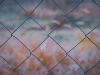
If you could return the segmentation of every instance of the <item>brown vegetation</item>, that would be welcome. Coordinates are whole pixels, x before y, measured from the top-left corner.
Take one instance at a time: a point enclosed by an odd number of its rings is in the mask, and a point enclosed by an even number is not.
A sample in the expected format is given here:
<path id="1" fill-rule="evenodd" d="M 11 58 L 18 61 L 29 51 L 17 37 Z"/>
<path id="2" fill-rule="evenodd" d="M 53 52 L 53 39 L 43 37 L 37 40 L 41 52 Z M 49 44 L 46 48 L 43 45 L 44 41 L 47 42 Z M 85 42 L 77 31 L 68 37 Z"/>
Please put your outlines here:
<path id="1" fill-rule="evenodd" d="M 100 50 L 99 50 L 90 42 L 86 39 L 84 41 L 68 54 L 75 59 L 84 69 L 85 71 L 92 67 L 95 64 L 99 61 L 100 61 Z M 16 67 L 24 60 L 30 55 L 30 52 L 18 41 L 14 38 L 11 38 L 4 46 L 0 48 L 0 55 L 2 56 L 10 63 L 14 66 L 14 68 Z M 48 41 L 46 48 L 41 52 L 40 48 L 38 48 L 32 53 L 35 55 L 50 69 L 60 61 L 66 54 L 53 40 L 49 39 L 49 43 Z M 41 63 L 38 59 L 31 55 L 22 65 L 17 68 L 17 70 L 20 74 L 25 75 L 34 75 L 38 74 L 41 75 L 45 75 L 49 72 L 48 71 Z M 85 73 L 82 70 L 70 57 L 66 56 L 64 60 L 57 66 L 53 69 L 51 71 L 56 75 L 82 75 Z M 40 43 L 40 41 L 38 41 L 42 38 L 38 36 L 24 36 L 23 38 L 19 37 L 19 38 L 31 51 L 35 49 Z M 13 70 L 1 57 L 0 60 L 0 75 L 7 74 L 5 75 L 9 75 Z M 100 75 L 100 62 L 99 64 L 89 71 L 87 73 L 90 75 Z M 66 46 L 67 46 L 65 50 L 68 52 L 69 50 L 68 51 L 67 47 L 72 47 L 67 44 L 68 43 L 63 42 L 62 44 Z M 91 41 L 92 40 L 98 39 L 92 34 L 90 34 Z M 98 41 L 95 41 L 96 45 L 97 43 L 100 47 L 100 43 L 98 44 Z M 80 39 L 84 38 L 80 36 L 79 36 Z M 14 75 L 16 75 L 18 74 L 14 72 Z M 0 42 L 1 43 L 3 43 L 3 41 Z M 48 75 L 52 75 L 51 73 Z M 1 38 L 0 40 L 2 40 Z"/>

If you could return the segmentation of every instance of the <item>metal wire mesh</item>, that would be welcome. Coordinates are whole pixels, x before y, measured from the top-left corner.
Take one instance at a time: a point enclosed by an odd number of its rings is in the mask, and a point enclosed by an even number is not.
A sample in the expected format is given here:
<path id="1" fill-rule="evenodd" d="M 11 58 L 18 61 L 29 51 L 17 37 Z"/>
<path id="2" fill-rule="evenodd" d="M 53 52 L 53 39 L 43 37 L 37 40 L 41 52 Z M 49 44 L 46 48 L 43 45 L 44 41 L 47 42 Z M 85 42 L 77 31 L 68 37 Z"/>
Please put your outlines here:
<path id="1" fill-rule="evenodd" d="M 78 65 L 80 64 L 72 58 L 68 53 L 70 52 L 83 41 L 86 37 L 87 38 L 100 50 L 100 49 L 87 35 L 90 33 L 100 25 L 100 24 L 99 24 L 89 32 L 86 34 L 73 20 L 68 16 L 73 10 L 79 6 L 79 4 L 80 4 L 84 1 L 82 0 L 68 13 L 67 13 L 53 0 L 52 0 L 55 4 L 56 6 L 57 4 L 58 8 L 60 8 L 66 16 L 65 17 L 53 30 L 49 33 L 45 39 L 45 40 L 42 41 L 40 45 L 39 45 L 32 51 L 29 50 L 17 37 L 13 35 L 16 31 L 18 29 L 24 24 L 24 22 L 30 18 L 34 21 L 44 30 L 44 29 L 35 19 L 30 16 L 34 11 L 36 8 L 37 10 L 37 7 L 45 0 L 41 0 L 40 2 L 30 14 L 28 14 L 28 12 L 16 1 L 18 0 L 14 0 L 28 15 L 28 16 L 25 20 L 18 28 L 13 31 L 15 32 L 11 32 L 1 21 L 0 24 L 5 27 L 8 31 L 8 33 L 9 31 L 11 35 L 0 47 L 0 48 L 12 37 L 14 37 L 16 39 L 27 48 L 30 53 L 30 55 L 21 63 L 15 68 L 5 59 L 3 58 L 4 57 L 0 55 L 0 57 L 4 60 L 6 61 L 4 62 L 6 62 L 13 68 L 13 72 L 9 75 L 11 75 L 15 72 L 19 74 L 20 75 L 22 75 L 17 71 L 15 70 L 21 65 L 32 55 L 42 63 L 48 70 L 48 74 L 47 75 L 50 73 L 52 73 L 54 75 L 51 71 L 54 67 L 55 67 L 63 60 L 65 60 L 63 59 L 67 57 L 67 56 L 71 58 L 84 72 L 84 75 L 88 75 L 87 72 L 93 68 L 99 63 L 100 63 L 100 62 L 99 60 L 96 64 L 86 71 L 80 66 L 82 65 Z M 84 39 L 83 39 L 77 44 L 76 45 L 76 46 L 75 46 L 68 52 L 65 51 L 67 50 L 63 50 L 65 49 L 61 46 L 60 46 L 61 45 L 54 40 L 56 39 L 54 39 L 49 35 L 63 22 L 66 18 L 70 19 L 84 34 L 85 35 Z M 47 38 L 51 38 L 55 43 L 59 45 L 62 49 L 66 54 L 66 56 L 61 59 L 57 64 L 50 69 L 36 56 L 32 53 L 44 42 Z M 100 5 L 94 0 L 91 0 L 97 5 L 100 9 Z M 1 4 L 4 0 L 2 0 L 0 3 Z"/>

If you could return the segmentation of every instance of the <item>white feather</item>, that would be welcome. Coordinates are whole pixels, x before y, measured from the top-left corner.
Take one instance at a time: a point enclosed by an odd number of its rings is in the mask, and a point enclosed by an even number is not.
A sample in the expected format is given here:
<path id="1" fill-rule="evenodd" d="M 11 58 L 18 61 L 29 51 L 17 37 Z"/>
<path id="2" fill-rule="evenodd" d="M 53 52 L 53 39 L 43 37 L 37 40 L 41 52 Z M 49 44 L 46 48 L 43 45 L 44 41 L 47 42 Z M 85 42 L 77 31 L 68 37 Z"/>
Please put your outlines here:
<path id="1" fill-rule="evenodd" d="M 48 26 L 46 26 L 45 31 L 42 33 L 43 37 L 43 41 L 45 39 L 50 31 L 50 27 Z M 41 51 L 46 48 L 47 43 L 48 41 L 48 39 L 46 39 L 41 45 L 40 47 Z"/>

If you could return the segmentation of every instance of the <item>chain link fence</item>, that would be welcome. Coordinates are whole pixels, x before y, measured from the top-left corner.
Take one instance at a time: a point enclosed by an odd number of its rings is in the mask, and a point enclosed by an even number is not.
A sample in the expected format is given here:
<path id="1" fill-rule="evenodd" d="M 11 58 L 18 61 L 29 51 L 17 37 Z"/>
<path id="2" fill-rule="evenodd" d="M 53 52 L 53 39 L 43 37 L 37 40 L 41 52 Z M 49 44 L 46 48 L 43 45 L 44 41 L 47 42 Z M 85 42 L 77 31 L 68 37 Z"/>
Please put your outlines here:
<path id="1" fill-rule="evenodd" d="M 21 63 L 19 64 L 21 65 L 19 65 L 15 68 L 14 69 L 13 65 L 8 62 L 4 57 L 0 55 L 0 59 L 1 57 L 4 61 L 5 59 L 5 63 L 6 62 L 13 68 L 13 72 L 9 75 L 11 75 L 15 72 L 19 74 L 20 75 L 22 75 L 17 71 L 15 70 L 24 63 L 30 56 L 34 56 L 37 60 L 38 58 L 38 62 L 39 61 L 47 68 L 48 72 L 48 74 L 47 75 L 50 73 L 52 73 L 52 75 L 53 75 L 55 74 L 50 71 L 57 66 L 61 61 L 65 59 L 64 58 L 67 58 L 65 57 L 70 57 L 70 59 L 71 59 L 83 70 L 84 74 L 84 75 L 88 75 L 87 72 L 93 68 L 99 63 L 100 63 L 100 60 L 93 66 L 89 69 L 86 71 L 80 66 L 82 65 L 78 65 L 80 64 L 72 58 L 69 54 L 69 53 L 70 52 L 83 41 L 86 37 L 87 38 L 100 50 L 100 49 L 87 35 L 89 34 L 99 26 L 100 24 L 99 24 L 89 32 L 87 34 L 73 21 L 74 20 L 70 18 L 69 15 L 72 11 L 73 13 L 73 10 L 79 6 L 84 0 L 80 0 L 80 2 L 68 13 L 67 13 L 53 0 L 51 0 L 55 3 L 56 7 L 57 5 L 60 10 L 61 8 L 61 12 L 62 10 L 65 15 L 66 15 L 64 19 L 50 32 L 45 39 L 45 40 L 42 41 L 40 45 L 39 45 L 32 51 L 29 50 L 17 37 L 13 35 L 16 31 L 18 29 L 24 24 L 24 22 L 27 21 L 29 18 L 36 22 L 43 30 L 45 30 L 35 19 L 30 16 L 34 11 L 36 8 L 37 10 L 37 7 L 45 0 L 41 0 L 40 2 L 30 14 L 20 5 L 21 4 L 16 1 L 18 0 L 14 0 L 28 15 L 28 17 L 26 19 L 20 26 L 12 32 L 1 22 L 0 23 L 1 25 L 5 27 L 8 31 L 8 33 L 9 31 L 11 35 L 0 47 L 0 48 L 12 37 L 14 37 L 16 39 L 27 48 L 30 53 L 30 55 Z M 51 32 L 52 34 L 53 32 L 66 18 L 70 19 L 84 34 L 85 38 L 84 36 L 84 39 L 83 39 L 77 44 L 68 52 L 65 51 L 67 50 L 64 50 L 62 46 L 59 45 L 59 43 L 56 42 L 55 39 L 54 39 L 50 36 Z M 50 69 L 36 56 L 32 53 L 47 39 L 50 38 L 55 42 L 57 43 L 55 44 L 58 44 L 62 49 L 66 54 L 66 56 L 64 57 L 63 58 L 63 59 L 62 58 L 59 62 L 59 63 L 58 63 L 53 67 Z M 90 0 L 93 1 L 100 9 L 100 5 L 94 0 Z M 0 0 L 1 1 L 0 4 L 3 2 L 5 1 L 3 0 L 2 1 Z"/>

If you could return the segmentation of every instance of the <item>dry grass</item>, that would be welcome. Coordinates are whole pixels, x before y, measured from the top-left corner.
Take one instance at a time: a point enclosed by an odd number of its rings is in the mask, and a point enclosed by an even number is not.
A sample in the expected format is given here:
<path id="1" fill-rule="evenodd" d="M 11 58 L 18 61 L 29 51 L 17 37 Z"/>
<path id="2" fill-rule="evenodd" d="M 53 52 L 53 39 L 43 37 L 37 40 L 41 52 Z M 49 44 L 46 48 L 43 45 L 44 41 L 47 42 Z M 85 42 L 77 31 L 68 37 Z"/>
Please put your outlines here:
<path id="1" fill-rule="evenodd" d="M 84 41 L 68 54 L 75 59 L 84 69 L 85 71 L 92 67 L 93 65 L 99 61 L 100 61 L 100 50 L 99 50 L 87 39 L 84 40 Z M 10 63 L 14 66 L 14 68 L 16 67 L 24 60 L 30 55 L 30 52 L 18 41 L 14 38 L 11 38 L 4 46 L 0 48 L 0 55 L 2 56 Z M 66 54 L 53 40 L 49 39 L 49 40 L 47 44 L 45 49 L 41 52 L 40 47 L 36 49 L 33 53 L 34 54 L 50 69 L 60 61 Z M 49 72 L 48 71 L 45 67 L 45 66 L 40 63 L 41 62 L 37 60 L 37 58 L 31 55 L 22 65 L 17 68 L 17 70 L 20 74 L 25 75 L 45 75 Z M 62 62 L 53 69 L 51 71 L 56 75 L 84 75 L 84 73 L 80 67 L 69 57 L 67 56 Z M 41 40 L 40 41 L 41 37 L 39 36 L 26 36 L 22 37 L 22 36 L 18 38 L 32 51 L 33 50 L 40 44 Z M 0 59 L 0 75 L 8 75 L 12 73 L 13 69 L 1 58 Z M 89 71 L 87 73 L 90 75 L 100 75 L 100 62 L 99 64 Z M 72 49 L 72 46 L 67 44 L 68 43 L 63 42 L 62 45 L 66 46 L 66 49 L 64 49 L 68 52 L 69 51 L 68 48 L 71 47 Z M 89 36 L 92 40 L 97 39 L 93 34 L 89 34 L 91 35 Z M 96 45 L 97 43 L 100 48 L 100 43 L 97 42 L 99 41 L 95 41 Z M 1 45 L 3 42 L 3 41 L 1 38 L 0 41 Z M 15 71 L 13 75 L 18 75 Z M 83 35 L 78 38 L 82 39 Z M 48 75 L 52 75 L 51 73 Z"/>

